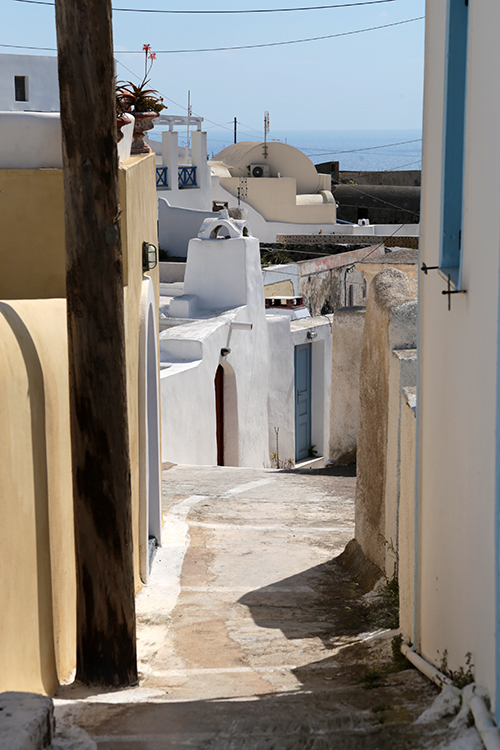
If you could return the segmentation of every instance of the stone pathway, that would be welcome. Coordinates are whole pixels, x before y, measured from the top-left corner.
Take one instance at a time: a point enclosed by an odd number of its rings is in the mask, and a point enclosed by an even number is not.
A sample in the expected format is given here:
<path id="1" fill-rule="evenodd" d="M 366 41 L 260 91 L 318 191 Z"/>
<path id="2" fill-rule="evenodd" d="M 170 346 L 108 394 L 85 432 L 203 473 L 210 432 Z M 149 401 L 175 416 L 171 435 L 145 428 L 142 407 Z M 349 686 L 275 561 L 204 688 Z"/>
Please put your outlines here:
<path id="1" fill-rule="evenodd" d="M 380 603 L 370 609 L 342 566 L 335 559 L 353 536 L 355 478 L 349 470 L 277 471 L 214 467 L 172 467 L 164 472 L 164 546 L 157 552 L 150 581 L 137 598 L 140 687 L 129 690 L 103 693 L 74 685 L 60 689 L 55 701 L 60 735 L 58 749 L 96 747 L 100 750 L 171 750 L 178 748 L 225 750 L 302 750 L 434 747 L 481 748 L 474 729 L 460 733 L 449 728 L 449 719 L 421 726 L 412 723 L 431 704 L 437 692 L 416 670 L 395 671 L 391 653 L 392 634 L 384 625 L 385 609 Z"/>

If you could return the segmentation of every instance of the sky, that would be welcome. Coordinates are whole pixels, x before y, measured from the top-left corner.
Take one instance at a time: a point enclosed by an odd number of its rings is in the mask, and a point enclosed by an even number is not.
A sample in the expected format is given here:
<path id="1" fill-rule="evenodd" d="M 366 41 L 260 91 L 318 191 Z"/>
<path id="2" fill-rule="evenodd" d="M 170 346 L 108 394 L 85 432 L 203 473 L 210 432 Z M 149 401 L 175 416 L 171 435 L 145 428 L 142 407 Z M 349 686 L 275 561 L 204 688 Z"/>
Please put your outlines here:
<path id="1" fill-rule="evenodd" d="M 113 29 L 118 78 L 137 82 L 144 72 L 143 44 L 148 43 L 157 55 L 150 76 L 152 87 L 160 91 L 168 107 L 166 114 L 185 114 L 188 89 L 191 93 L 192 112 L 206 118 L 205 125 L 230 127 L 234 117 L 251 133 L 261 131 L 265 110 L 270 113 L 270 137 L 273 131 L 400 130 L 421 128 L 423 95 L 424 20 L 330 39 L 279 46 L 210 52 L 171 52 L 178 50 L 274 43 L 337 34 L 391 24 L 424 16 L 426 0 L 392 0 L 364 5 L 353 5 L 356 0 L 189 0 L 113 0 Z M 1 14 L 0 45 L 56 48 L 55 14 L 53 6 L 30 4 L 16 0 L 0 0 Z M 176 10 L 233 10 L 295 8 L 345 3 L 353 7 L 288 12 L 223 14 L 163 14 L 119 11 L 118 8 Z M 49 52 L 1 46 L 0 53 L 31 54 L 56 54 Z"/>

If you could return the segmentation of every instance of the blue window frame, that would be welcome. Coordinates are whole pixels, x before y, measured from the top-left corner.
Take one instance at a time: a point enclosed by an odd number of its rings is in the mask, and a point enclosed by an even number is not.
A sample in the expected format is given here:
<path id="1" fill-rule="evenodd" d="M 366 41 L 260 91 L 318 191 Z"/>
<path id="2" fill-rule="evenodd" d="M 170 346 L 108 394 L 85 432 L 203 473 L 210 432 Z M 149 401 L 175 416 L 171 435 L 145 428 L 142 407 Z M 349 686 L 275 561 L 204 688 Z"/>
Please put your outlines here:
<path id="1" fill-rule="evenodd" d="M 456 288 L 461 290 L 462 231 L 465 130 L 467 61 L 468 17 L 468 0 L 448 0 L 445 85 L 444 135 L 443 149 L 442 230 L 439 266 L 442 272 L 450 276 Z"/>

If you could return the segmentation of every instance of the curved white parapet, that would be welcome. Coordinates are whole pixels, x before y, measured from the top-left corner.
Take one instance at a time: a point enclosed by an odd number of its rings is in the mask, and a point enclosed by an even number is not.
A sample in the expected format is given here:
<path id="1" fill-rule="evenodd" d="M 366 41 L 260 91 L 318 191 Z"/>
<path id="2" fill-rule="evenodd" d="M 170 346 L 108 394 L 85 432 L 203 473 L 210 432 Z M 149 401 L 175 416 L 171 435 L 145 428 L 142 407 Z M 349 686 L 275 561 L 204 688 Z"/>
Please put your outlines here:
<path id="1" fill-rule="evenodd" d="M 60 112 L 9 112 L 0 112 L 0 169 L 62 169 L 62 142 L 60 118 Z M 122 127 L 123 139 L 118 145 L 119 160 L 123 161 L 129 158 L 133 134 L 134 122 L 133 116 L 129 115 L 130 122 Z"/>
<path id="2" fill-rule="evenodd" d="M 197 237 L 203 240 L 232 239 L 250 236 L 248 224 L 246 220 L 233 219 L 229 217 L 228 210 L 223 210 L 218 217 L 212 217 L 204 219 Z"/>
<path id="3" fill-rule="evenodd" d="M 21 169 L 62 168 L 62 156 L 60 114 L 56 112 L 47 113 L 13 112 L 0 112 L 0 169 Z"/>

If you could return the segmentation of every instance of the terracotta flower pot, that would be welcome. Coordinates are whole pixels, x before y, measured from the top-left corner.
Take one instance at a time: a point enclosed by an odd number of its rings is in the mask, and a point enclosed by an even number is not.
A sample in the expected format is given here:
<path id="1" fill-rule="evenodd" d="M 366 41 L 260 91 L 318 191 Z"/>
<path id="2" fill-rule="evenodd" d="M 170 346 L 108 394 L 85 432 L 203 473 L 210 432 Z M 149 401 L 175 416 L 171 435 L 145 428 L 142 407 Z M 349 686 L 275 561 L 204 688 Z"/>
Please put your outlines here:
<path id="1" fill-rule="evenodd" d="M 148 153 L 152 151 L 148 144 L 143 141 L 145 131 L 152 129 L 154 126 L 153 120 L 160 115 L 156 112 L 133 112 L 135 119 L 135 124 L 131 154 L 134 155 Z"/>

